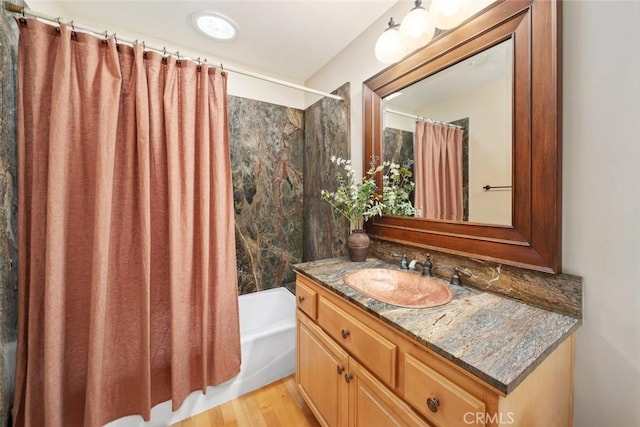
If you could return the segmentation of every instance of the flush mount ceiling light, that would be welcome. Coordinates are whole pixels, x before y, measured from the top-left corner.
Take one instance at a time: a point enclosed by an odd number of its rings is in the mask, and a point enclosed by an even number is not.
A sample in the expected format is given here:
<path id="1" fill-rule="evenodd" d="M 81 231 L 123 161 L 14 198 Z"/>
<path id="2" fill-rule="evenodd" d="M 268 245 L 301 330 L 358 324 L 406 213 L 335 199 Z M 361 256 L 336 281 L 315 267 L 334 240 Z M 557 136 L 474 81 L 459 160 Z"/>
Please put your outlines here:
<path id="1" fill-rule="evenodd" d="M 230 40 L 236 37 L 238 32 L 237 27 L 230 19 L 217 13 L 207 12 L 197 12 L 192 15 L 192 21 L 197 30 L 206 36 L 220 40 Z"/>

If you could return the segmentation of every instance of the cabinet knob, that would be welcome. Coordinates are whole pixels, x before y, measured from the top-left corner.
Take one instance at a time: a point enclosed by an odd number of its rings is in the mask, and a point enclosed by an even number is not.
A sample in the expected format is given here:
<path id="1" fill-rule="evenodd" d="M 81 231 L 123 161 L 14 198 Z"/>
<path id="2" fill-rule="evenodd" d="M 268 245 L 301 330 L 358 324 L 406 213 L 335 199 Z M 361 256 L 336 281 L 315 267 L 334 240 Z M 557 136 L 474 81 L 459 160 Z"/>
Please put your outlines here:
<path id="1" fill-rule="evenodd" d="M 353 378 L 353 374 L 349 373 L 347 375 L 346 373 L 344 377 L 346 382 L 349 383 Z"/>
<path id="2" fill-rule="evenodd" d="M 429 409 L 433 412 L 437 412 L 439 407 L 440 403 L 437 397 L 429 397 L 426 402 Z"/>
<path id="3" fill-rule="evenodd" d="M 337 367 L 337 372 L 338 374 L 342 374 L 344 372 L 345 368 L 344 366 L 340 365 L 338 366 Z"/>
<path id="4" fill-rule="evenodd" d="M 350 334 L 349 330 L 346 329 L 342 329 L 341 334 L 344 339 L 346 339 Z"/>
<path id="5" fill-rule="evenodd" d="M 304 302 L 305 298 L 304 296 L 298 296 L 298 300 L 300 303 Z"/>

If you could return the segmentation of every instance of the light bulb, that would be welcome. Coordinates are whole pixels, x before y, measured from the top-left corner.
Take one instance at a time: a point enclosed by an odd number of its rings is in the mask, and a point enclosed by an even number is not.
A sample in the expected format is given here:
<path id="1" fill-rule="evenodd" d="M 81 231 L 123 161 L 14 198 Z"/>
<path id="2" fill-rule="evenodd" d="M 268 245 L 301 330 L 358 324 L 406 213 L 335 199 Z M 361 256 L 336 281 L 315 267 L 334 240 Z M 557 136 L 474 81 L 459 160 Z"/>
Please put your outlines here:
<path id="1" fill-rule="evenodd" d="M 434 34 L 435 28 L 433 21 L 429 13 L 421 5 L 421 0 L 416 0 L 415 4 L 416 6 L 405 16 L 400 26 L 400 31 L 405 37 L 409 47 L 408 51 L 412 51 L 427 44 L 432 38 Z"/>
<path id="2" fill-rule="evenodd" d="M 458 26 L 463 21 L 470 16 L 469 13 L 469 7 L 470 0 L 433 0 L 431 4 L 430 11 L 435 27 L 445 30 Z"/>
<path id="3" fill-rule="evenodd" d="M 375 57 L 381 62 L 385 64 L 389 64 L 397 62 L 405 56 L 407 52 L 407 44 L 405 38 L 398 29 L 398 25 L 394 23 L 393 18 L 389 22 L 389 27 L 381 34 L 376 43 L 375 50 Z"/>

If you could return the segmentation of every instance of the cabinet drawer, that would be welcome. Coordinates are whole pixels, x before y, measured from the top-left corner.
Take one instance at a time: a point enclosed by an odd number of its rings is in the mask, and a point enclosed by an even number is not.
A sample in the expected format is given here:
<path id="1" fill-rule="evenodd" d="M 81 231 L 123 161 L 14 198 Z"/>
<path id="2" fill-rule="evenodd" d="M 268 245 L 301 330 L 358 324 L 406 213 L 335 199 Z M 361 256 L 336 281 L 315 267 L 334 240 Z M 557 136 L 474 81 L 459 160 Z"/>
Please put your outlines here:
<path id="1" fill-rule="evenodd" d="M 483 402 L 420 361 L 406 353 L 404 360 L 404 397 L 407 402 L 422 414 L 437 425 L 450 427 L 465 426 L 484 426 L 485 424 L 479 422 L 484 420 L 485 406 Z"/>
<path id="2" fill-rule="evenodd" d="M 353 356 L 362 363 L 381 380 L 393 389 L 396 383 L 396 372 L 397 346 L 380 335 L 367 326 L 321 296 L 318 301 L 318 322 L 323 329 Z"/>
<path id="3" fill-rule="evenodd" d="M 296 299 L 297 307 L 300 309 L 312 319 L 316 320 L 317 304 L 317 292 L 304 284 L 303 279 L 299 278 L 296 282 Z"/>

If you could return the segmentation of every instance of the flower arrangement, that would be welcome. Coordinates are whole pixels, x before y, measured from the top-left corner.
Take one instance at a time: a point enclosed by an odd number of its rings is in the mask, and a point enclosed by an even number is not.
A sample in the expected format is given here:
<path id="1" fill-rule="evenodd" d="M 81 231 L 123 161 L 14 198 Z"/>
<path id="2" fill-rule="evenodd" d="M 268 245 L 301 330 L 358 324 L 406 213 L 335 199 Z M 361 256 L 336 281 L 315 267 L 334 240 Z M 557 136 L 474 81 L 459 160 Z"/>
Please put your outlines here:
<path id="1" fill-rule="evenodd" d="M 355 180 L 355 171 L 350 160 L 343 159 L 332 155 L 330 159 L 333 164 L 342 167 L 342 170 L 336 173 L 336 191 L 321 190 L 321 198 L 330 204 L 335 212 L 347 218 L 350 223 L 350 230 L 362 230 L 364 222 L 373 216 L 387 214 L 412 216 L 417 213 L 411 201 L 411 195 L 415 187 L 409 161 L 401 165 L 394 162 L 386 161 L 379 165 L 374 157 L 370 163 L 370 168 L 359 184 Z M 381 195 L 375 181 L 375 174 L 382 172 L 383 190 Z"/>
<path id="2" fill-rule="evenodd" d="M 411 195 L 415 187 L 415 183 L 412 179 L 413 174 L 410 169 L 412 161 L 410 160 L 401 165 L 394 162 L 384 162 L 384 167 L 388 168 L 383 177 L 383 193 L 382 202 L 384 206 L 383 210 L 383 214 L 388 214 L 406 216 L 415 216 L 416 210 L 411 201 Z"/>
<path id="3" fill-rule="evenodd" d="M 330 159 L 333 164 L 342 167 L 343 170 L 336 173 L 336 191 L 321 190 L 321 199 L 329 203 L 335 212 L 343 216 L 349 220 L 350 224 L 350 230 L 363 230 L 363 222 L 376 215 L 382 216 L 384 208 L 382 201 L 382 197 L 378 192 L 378 188 L 374 180 L 375 175 L 383 170 L 384 166 L 383 164 L 376 166 L 374 161 L 371 162 L 371 167 L 359 183 L 355 179 L 355 172 L 352 166 L 351 160 L 346 160 L 332 155 Z"/>

